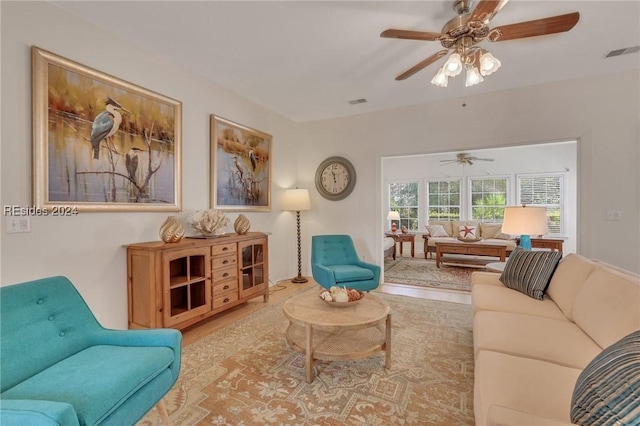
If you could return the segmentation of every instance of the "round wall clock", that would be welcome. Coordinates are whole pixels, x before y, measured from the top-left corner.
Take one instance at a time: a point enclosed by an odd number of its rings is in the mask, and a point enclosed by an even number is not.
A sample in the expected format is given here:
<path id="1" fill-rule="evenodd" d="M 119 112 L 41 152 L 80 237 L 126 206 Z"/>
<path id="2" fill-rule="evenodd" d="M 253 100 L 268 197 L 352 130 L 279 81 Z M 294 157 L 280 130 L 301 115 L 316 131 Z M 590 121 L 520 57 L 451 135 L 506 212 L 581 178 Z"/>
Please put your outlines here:
<path id="1" fill-rule="evenodd" d="M 315 179 L 315 184 L 318 191 L 322 196 L 329 200 L 335 201 L 345 199 L 353 190 L 356 183 L 356 171 L 350 161 L 342 157 L 335 156 L 325 159 L 319 166 L 316 172 Z"/>

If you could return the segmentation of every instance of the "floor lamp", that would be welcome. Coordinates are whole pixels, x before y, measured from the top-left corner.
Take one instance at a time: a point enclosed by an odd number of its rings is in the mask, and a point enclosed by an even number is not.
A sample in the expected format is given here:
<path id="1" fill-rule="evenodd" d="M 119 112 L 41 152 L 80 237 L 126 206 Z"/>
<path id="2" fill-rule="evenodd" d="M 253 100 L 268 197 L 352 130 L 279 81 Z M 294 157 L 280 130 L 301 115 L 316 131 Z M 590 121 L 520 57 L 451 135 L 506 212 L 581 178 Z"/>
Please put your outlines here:
<path id="1" fill-rule="evenodd" d="M 530 235 L 544 235 L 548 233 L 548 227 L 545 207 L 537 207 L 527 206 L 523 204 L 522 206 L 513 206 L 505 207 L 504 218 L 502 228 L 503 233 L 515 235 L 520 235 L 520 247 L 527 250 L 531 250 L 531 239 Z"/>
<path id="2" fill-rule="evenodd" d="M 304 283 L 309 280 L 301 275 L 301 239 L 300 216 L 300 211 L 310 210 L 310 202 L 309 191 L 306 189 L 286 189 L 283 198 L 283 209 L 287 211 L 296 211 L 297 235 L 298 275 L 290 281 L 294 283 Z"/>

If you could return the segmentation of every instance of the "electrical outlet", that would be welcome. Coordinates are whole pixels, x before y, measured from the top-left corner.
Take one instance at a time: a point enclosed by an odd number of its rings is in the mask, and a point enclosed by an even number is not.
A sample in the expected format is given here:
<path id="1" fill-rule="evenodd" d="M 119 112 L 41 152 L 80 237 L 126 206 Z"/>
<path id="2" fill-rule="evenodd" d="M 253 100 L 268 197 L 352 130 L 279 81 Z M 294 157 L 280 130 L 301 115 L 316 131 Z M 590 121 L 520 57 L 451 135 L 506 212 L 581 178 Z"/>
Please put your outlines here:
<path id="1" fill-rule="evenodd" d="M 6 234 L 25 233 L 30 233 L 30 218 L 27 216 L 10 216 L 6 218 Z"/>
<path id="2" fill-rule="evenodd" d="M 620 221 L 621 219 L 621 212 L 617 210 L 607 210 L 606 213 L 606 220 L 609 221 Z"/>

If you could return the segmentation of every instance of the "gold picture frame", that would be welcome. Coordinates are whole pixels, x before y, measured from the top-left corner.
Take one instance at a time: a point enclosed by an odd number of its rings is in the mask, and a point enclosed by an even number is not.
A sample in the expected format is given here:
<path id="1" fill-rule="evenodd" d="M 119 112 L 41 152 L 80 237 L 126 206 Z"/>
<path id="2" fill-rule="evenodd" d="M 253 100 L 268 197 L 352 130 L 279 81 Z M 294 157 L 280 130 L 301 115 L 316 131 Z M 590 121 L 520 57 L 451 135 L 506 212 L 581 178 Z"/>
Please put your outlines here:
<path id="1" fill-rule="evenodd" d="M 210 208 L 232 211 L 271 211 L 271 158 L 272 136 L 268 134 L 211 114 L 210 119 L 210 176 Z"/>
<path id="2" fill-rule="evenodd" d="M 36 207 L 49 211 L 181 211 L 181 141 L 182 103 L 34 46 L 32 50 L 33 165 L 33 200 Z"/>

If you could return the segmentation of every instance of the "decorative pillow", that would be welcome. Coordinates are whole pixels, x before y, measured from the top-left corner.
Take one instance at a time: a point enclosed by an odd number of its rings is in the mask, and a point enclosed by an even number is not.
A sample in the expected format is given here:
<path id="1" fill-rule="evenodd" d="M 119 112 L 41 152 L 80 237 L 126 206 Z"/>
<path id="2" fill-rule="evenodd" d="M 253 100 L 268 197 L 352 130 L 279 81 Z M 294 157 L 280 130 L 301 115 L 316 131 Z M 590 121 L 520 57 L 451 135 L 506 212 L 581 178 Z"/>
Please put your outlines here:
<path id="1" fill-rule="evenodd" d="M 433 237 L 447 237 L 449 236 L 442 225 L 426 225 L 427 230 L 430 236 Z"/>
<path id="2" fill-rule="evenodd" d="M 572 396 L 570 417 L 572 423 L 588 426 L 623 425 L 640 425 L 640 329 L 628 335 L 605 349 L 590 362 L 578 377 Z"/>
<path id="3" fill-rule="evenodd" d="M 521 292 L 535 299 L 542 300 L 547 287 L 556 268 L 559 262 L 562 257 L 562 253 L 558 251 L 531 251 L 516 247 L 509 256 L 504 269 L 500 277 L 500 281 L 507 287 Z"/>
<path id="4" fill-rule="evenodd" d="M 497 233 L 501 233 L 502 229 L 502 224 L 498 223 L 497 224 L 489 223 L 480 223 L 480 236 L 484 238 L 495 238 L 495 237 Z"/>
<path id="5" fill-rule="evenodd" d="M 514 239 L 514 236 L 512 235 L 503 233 L 501 229 L 500 230 L 493 238 L 498 239 L 510 240 Z"/>
<path id="6" fill-rule="evenodd" d="M 447 221 L 429 220 L 427 225 L 439 225 L 443 226 L 444 229 L 447 234 L 447 236 L 454 236 L 453 232 L 452 223 L 451 221 Z"/>
<path id="7" fill-rule="evenodd" d="M 459 226 L 459 237 L 462 239 L 474 240 L 478 239 L 477 231 L 477 227 L 473 226 L 461 225 L 463 226 Z"/>

